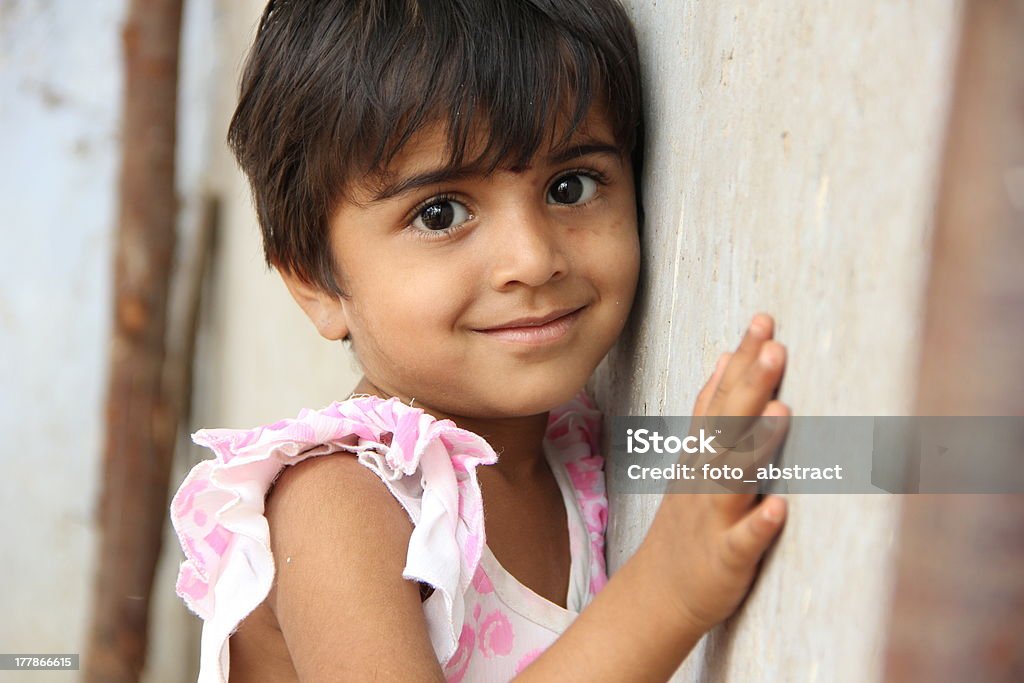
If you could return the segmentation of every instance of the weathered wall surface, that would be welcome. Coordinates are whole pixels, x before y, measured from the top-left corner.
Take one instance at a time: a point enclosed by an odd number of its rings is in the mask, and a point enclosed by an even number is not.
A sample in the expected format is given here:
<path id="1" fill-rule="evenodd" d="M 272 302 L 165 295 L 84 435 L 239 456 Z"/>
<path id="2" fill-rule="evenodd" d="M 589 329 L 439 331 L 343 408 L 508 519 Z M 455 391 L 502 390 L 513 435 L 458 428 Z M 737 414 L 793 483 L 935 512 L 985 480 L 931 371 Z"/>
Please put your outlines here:
<path id="1" fill-rule="evenodd" d="M 932 203 L 955 50 L 958 10 L 957 0 L 886 3 L 791 2 L 755 4 L 627 0 L 638 30 L 645 71 L 648 134 L 645 176 L 644 274 L 631 329 L 599 371 L 593 387 L 607 414 L 686 415 L 720 352 L 733 349 L 752 314 L 764 310 L 776 316 L 778 337 L 789 349 L 789 362 L 780 397 L 799 415 L 902 415 L 911 411 Z M 741 613 L 700 643 L 677 677 L 683 681 L 878 681 L 898 509 L 896 499 L 879 496 L 789 496 L 790 520 Z M 638 546 L 658 501 L 613 492 L 608 556 L 613 570 Z"/>
<path id="2" fill-rule="evenodd" d="M 0 568 L 0 642 L 7 653 L 82 653 L 92 596 L 101 448 L 109 337 L 112 237 L 115 224 L 122 88 L 121 26 L 127 3 L 122 0 L 86 2 L 0 1 L 0 213 L 3 217 L 6 254 L 0 272 L 0 375 L 4 382 L 0 398 L 0 467 L 0 534 L 8 551 Z M 183 241 L 186 246 L 194 226 L 208 148 L 206 104 L 211 86 L 213 7 L 208 3 L 186 3 L 181 74 L 178 174 Z M 151 683 L 187 680 L 192 620 L 176 601 L 158 598 L 152 614 L 152 653 L 145 679 Z M 17 673 L 18 681 L 73 680 L 69 675 L 43 671 Z"/>
<path id="3" fill-rule="evenodd" d="M 0 434 L 0 532 L 5 548 L 0 570 L 0 639 L 4 652 L 78 652 L 81 648 L 92 581 L 95 534 L 93 515 L 98 478 L 103 390 L 107 360 L 110 242 L 118 152 L 115 144 L 121 87 L 117 30 L 123 3 L 105 0 L 79 12 L 61 10 L 41 2 L 0 3 L 0 209 L 6 254 L 0 269 Z M 24 681 L 45 680 L 46 672 L 24 674 Z"/>

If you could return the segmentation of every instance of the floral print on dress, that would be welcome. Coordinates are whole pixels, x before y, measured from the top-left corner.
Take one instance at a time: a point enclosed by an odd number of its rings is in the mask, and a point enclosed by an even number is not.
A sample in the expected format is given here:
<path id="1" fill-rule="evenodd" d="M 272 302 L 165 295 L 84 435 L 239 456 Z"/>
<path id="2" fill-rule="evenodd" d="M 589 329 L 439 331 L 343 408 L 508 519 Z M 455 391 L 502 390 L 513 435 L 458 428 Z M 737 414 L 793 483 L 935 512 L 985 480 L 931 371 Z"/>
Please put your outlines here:
<path id="1" fill-rule="evenodd" d="M 508 655 L 512 650 L 515 637 L 513 626 L 504 610 L 496 609 L 486 616 L 478 629 L 478 647 L 483 656 L 489 658 Z"/>
<path id="2" fill-rule="evenodd" d="M 499 608 L 491 610 L 487 615 L 483 616 L 483 602 L 477 602 L 472 609 L 472 620 L 464 622 L 456 651 L 444 669 L 446 679 L 453 683 L 462 681 L 475 654 L 474 649 L 487 659 L 506 656 L 512 653 L 515 641 L 515 632 L 511 621 L 505 611 Z M 472 583 L 473 588 L 481 596 L 493 593 L 493 586 L 482 568 L 478 568 Z"/>
<path id="3" fill-rule="evenodd" d="M 463 626 L 456 651 L 445 667 L 445 673 L 446 679 L 452 683 L 460 683 L 465 675 L 474 649 L 475 639 L 475 633 L 473 628 L 466 622 Z"/>
<path id="4" fill-rule="evenodd" d="M 177 590 L 188 606 L 204 620 L 199 683 L 225 683 L 228 675 L 228 639 L 241 621 L 268 596 L 275 575 L 264 505 L 266 493 L 284 468 L 311 457 L 340 454 L 352 457 L 376 473 L 409 514 L 414 525 L 403 577 L 435 588 L 423 605 L 430 639 L 448 681 L 498 681 L 511 679 L 544 651 L 563 630 L 534 620 L 507 602 L 480 564 L 486 545 L 483 503 L 475 468 L 495 463 L 498 457 L 484 438 L 394 399 L 358 396 L 317 411 L 303 409 L 297 418 L 247 430 L 215 429 L 196 432 L 194 442 L 209 447 L 216 457 L 195 465 L 171 502 L 171 518 L 186 557 L 179 571 Z M 580 604 L 585 604 L 606 582 L 603 551 L 607 509 L 604 488 L 603 461 L 599 454 L 600 414 L 582 391 L 574 400 L 551 411 L 545 440 L 549 457 L 563 467 L 586 529 L 571 527 L 570 537 L 589 539 L 589 583 Z M 575 613 L 536 597 L 569 620 Z"/>
<path id="5" fill-rule="evenodd" d="M 591 594 L 597 594 L 607 582 L 604 542 L 607 525 L 608 506 L 604 478 L 604 461 L 599 452 L 599 442 L 601 415 L 593 406 L 586 394 L 581 392 L 574 401 L 550 414 L 547 436 L 558 453 L 572 483 L 575 495 L 583 516 L 591 547 Z"/>
<path id="6" fill-rule="evenodd" d="M 539 648 L 528 651 L 525 655 L 524 654 L 517 664 L 515 670 L 515 675 L 519 674 L 537 658 L 543 651 L 542 649 Z"/>

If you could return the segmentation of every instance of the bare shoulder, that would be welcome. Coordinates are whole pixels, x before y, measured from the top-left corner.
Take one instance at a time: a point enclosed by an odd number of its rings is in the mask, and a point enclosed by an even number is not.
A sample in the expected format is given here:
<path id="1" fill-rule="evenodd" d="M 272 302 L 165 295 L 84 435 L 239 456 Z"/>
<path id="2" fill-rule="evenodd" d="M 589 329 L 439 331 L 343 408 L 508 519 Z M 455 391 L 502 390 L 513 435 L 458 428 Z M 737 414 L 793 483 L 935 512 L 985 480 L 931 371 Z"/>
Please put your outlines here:
<path id="1" fill-rule="evenodd" d="M 270 522 L 272 543 L 275 556 L 283 552 L 292 560 L 288 564 L 300 562 L 304 551 L 311 545 L 319 549 L 328 538 L 345 546 L 365 535 L 385 543 L 385 547 L 401 548 L 402 561 L 413 526 L 408 516 L 377 475 L 346 453 L 312 458 L 284 469 L 268 493 L 266 504 L 266 516 Z"/>
<path id="2" fill-rule="evenodd" d="M 377 475 L 348 454 L 314 457 L 283 470 L 267 497 L 266 510 L 277 577 L 267 603 L 276 620 L 300 680 L 337 680 L 343 673 L 352 677 L 385 674 L 420 680 L 441 679 L 441 671 L 431 647 L 417 584 L 401 578 L 413 526 L 407 514 Z M 382 657 L 381 643 L 402 643 L 403 657 Z"/>

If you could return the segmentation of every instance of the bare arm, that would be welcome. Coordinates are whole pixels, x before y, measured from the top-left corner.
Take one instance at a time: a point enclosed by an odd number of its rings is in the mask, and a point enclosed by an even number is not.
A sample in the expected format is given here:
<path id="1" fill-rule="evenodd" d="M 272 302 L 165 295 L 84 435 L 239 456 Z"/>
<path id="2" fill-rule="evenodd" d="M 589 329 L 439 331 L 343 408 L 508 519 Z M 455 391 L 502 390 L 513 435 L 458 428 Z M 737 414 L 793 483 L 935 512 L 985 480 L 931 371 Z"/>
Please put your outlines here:
<path id="1" fill-rule="evenodd" d="M 275 585 L 268 599 L 286 641 L 295 671 L 301 681 L 374 680 L 444 681 L 442 673 L 429 639 L 417 584 L 401 578 L 412 525 L 407 515 L 376 475 L 348 455 L 316 457 L 284 470 L 268 500 L 267 510 L 277 574 Z"/>

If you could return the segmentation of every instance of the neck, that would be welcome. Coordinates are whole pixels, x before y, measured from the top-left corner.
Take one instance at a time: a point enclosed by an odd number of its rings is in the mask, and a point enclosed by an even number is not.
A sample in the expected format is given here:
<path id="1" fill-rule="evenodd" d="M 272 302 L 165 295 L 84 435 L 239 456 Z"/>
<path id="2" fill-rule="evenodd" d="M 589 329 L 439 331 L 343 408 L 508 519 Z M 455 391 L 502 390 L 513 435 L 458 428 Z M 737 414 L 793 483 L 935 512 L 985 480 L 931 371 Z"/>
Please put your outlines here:
<path id="1" fill-rule="evenodd" d="M 413 405 L 437 419 L 450 419 L 458 426 L 485 438 L 499 456 L 496 465 L 478 471 L 478 476 L 496 476 L 511 483 L 526 482 L 547 474 L 548 468 L 543 452 L 542 443 L 547 427 L 548 413 L 518 417 L 483 418 L 454 415 L 417 401 Z M 353 393 L 373 395 L 385 399 L 396 397 L 408 404 L 409 398 L 376 385 L 364 376 Z"/>

